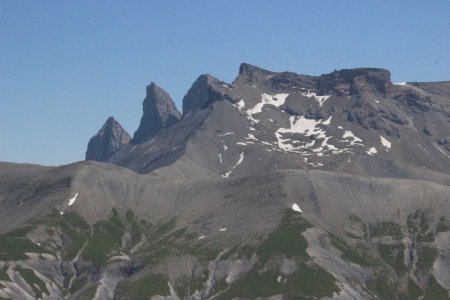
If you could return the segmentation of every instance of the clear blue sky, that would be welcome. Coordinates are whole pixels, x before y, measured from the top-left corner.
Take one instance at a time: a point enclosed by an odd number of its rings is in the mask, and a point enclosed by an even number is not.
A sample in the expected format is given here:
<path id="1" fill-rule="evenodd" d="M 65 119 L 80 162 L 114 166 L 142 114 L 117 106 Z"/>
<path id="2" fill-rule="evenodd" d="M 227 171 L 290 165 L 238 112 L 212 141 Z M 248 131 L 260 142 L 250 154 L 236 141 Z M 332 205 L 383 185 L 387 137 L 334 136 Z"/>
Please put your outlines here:
<path id="1" fill-rule="evenodd" d="M 224 81 L 232 81 L 237 74 L 240 62 L 246 62 L 274 71 L 290 71 L 312 75 L 327 73 L 335 69 L 369 66 L 390 69 L 394 81 L 431 81 L 450 80 L 450 1 L 363 1 L 359 0 L 325 1 L 239 0 L 219 1 L 92 1 L 0 0 L 0 161 L 27 162 L 50 165 L 63 164 L 83 159 L 88 140 L 100 127 L 109 115 L 114 115 L 131 135 L 139 124 L 146 85 L 153 81 L 169 91 L 180 109 L 182 98 L 199 74 L 208 73 Z"/>

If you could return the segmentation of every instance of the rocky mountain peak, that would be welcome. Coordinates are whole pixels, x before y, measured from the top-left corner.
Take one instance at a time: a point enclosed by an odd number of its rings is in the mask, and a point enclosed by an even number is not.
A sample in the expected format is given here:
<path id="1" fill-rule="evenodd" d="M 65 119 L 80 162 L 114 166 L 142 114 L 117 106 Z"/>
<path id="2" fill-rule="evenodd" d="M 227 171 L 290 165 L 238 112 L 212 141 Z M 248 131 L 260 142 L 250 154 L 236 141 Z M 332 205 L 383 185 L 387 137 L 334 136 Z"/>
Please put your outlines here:
<path id="1" fill-rule="evenodd" d="M 124 128 L 116 121 L 114 117 L 109 117 L 107 120 L 95 136 L 92 137 L 89 142 L 86 153 L 86 160 L 104 161 L 120 150 L 121 148 L 129 143 L 131 138 Z"/>
<path id="2" fill-rule="evenodd" d="M 239 68 L 239 74 L 237 78 L 236 78 L 234 82 L 239 84 L 254 84 L 261 83 L 267 80 L 272 75 L 276 74 L 276 73 L 266 70 L 250 64 L 244 63 L 242 63 Z"/>
<path id="3" fill-rule="evenodd" d="M 197 108 L 203 108 L 212 103 L 219 100 L 229 100 L 233 102 L 236 101 L 236 92 L 232 89 L 231 85 L 219 80 L 212 76 L 207 74 L 205 74 L 198 77 L 183 99 L 183 114 L 189 113 Z"/>
<path id="4" fill-rule="evenodd" d="M 171 126 L 180 120 L 181 116 L 169 94 L 164 90 L 153 82 L 146 87 L 146 97 L 143 102 L 143 115 L 141 119 L 139 127 L 135 133 L 131 142 L 132 144 L 137 144 L 146 140 L 150 139 L 162 130 Z"/>
<path id="5" fill-rule="evenodd" d="M 254 76 L 269 75 L 273 73 L 273 72 L 266 70 L 250 64 L 246 63 L 242 63 L 239 68 L 239 76 Z"/>

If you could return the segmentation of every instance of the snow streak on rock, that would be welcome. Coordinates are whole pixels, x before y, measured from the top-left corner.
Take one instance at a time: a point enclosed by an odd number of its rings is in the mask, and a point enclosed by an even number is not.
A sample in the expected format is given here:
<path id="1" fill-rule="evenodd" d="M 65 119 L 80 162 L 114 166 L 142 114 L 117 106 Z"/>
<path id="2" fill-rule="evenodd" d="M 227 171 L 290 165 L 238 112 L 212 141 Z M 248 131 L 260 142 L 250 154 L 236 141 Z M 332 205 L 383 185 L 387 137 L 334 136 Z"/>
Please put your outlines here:
<path id="1" fill-rule="evenodd" d="M 314 92 L 310 90 L 306 91 L 308 92 L 302 92 L 301 94 L 306 97 L 315 99 L 318 103 L 320 107 L 321 107 L 326 100 L 330 97 L 331 97 L 331 95 L 327 95 L 319 96 Z"/>
<path id="2" fill-rule="evenodd" d="M 227 172 L 221 176 L 227 178 L 231 174 L 233 170 L 243 162 L 244 158 L 244 153 L 243 151 L 240 155 L 240 157 L 237 163 L 233 166 L 229 172 Z"/>
<path id="3" fill-rule="evenodd" d="M 68 205 L 71 206 L 74 204 L 78 195 L 78 192 L 77 192 L 74 197 L 70 199 Z"/>

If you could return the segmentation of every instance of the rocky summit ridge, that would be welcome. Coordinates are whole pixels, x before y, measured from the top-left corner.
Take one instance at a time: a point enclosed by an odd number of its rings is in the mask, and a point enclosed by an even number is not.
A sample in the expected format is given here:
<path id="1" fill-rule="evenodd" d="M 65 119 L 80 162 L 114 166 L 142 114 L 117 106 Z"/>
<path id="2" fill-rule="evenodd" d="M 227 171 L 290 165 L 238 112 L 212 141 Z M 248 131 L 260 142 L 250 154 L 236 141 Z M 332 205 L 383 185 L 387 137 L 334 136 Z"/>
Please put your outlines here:
<path id="1" fill-rule="evenodd" d="M 0 163 L 0 298 L 25 299 L 112 299 L 193 300 L 374 299 L 450 299 L 450 81 L 429 83 L 393 83 L 387 70 L 372 68 L 345 69 L 318 76 L 303 75 L 291 72 L 273 72 L 243 63 L 235 80 L 230 84 L 208 75 L 200 75 L 183 98 L 183 115 L 177 111 L 170 96 L 153 82 L 148 86 L 140 125 L 132 140 L 114 119 L 110 118 L 88 144 L 89 160 L 57 167 L 7 163 Z"/>

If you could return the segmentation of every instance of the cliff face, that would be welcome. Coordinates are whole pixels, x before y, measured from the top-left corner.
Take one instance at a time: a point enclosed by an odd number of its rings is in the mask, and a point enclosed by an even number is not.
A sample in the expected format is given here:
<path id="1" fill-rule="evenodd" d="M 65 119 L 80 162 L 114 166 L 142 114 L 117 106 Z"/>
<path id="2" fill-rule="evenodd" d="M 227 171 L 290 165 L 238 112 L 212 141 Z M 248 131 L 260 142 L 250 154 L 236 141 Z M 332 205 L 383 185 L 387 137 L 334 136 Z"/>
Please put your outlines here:
<path id="1" fill-rule="evenodd" d="M 169 94 L 153 82 L 147 87 L 147 92 L 146 97 L 143 102 L 143 115 L 140 122 L 140 126 L 134 134 L 131 144 L 137 144 L 150 139 L 162 130 L 171 126 L 180 120 L 181 116 Z"/>
<path id="2" fill-rule="evenodd" d="M 131 138 L 129 134 L 125 130 L 113 117 L 109 117 L 105 123 L 95 136 L 92 137 L 89 142 L 86 153 L 86 160 L 104 161 L 120 150 L 121 148 L 129 143 Z"/>

